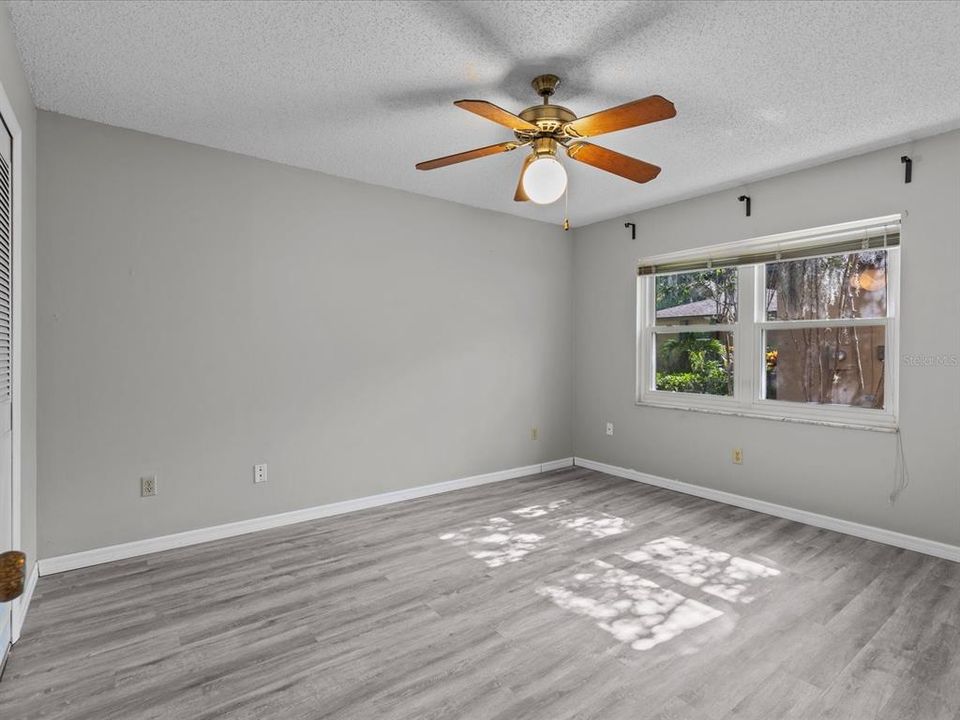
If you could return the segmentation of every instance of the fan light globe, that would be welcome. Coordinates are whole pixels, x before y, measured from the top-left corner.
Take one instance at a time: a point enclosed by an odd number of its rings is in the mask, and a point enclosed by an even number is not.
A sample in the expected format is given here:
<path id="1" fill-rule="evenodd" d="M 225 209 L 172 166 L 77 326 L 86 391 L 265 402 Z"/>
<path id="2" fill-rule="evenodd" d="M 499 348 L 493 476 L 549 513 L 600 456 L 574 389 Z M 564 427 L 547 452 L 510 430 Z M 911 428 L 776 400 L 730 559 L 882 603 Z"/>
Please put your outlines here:
<path id="1" fill-rule="evenodd" d="M 562 164 L 556 159 L 552 157 L 541 157 L 530 163 L 524 174 L 522 183 L 524 192 L 531 201 L 538 204 L 549 204 L 558 200 L 563 194 L 567 185 L 567 174 Z"/>

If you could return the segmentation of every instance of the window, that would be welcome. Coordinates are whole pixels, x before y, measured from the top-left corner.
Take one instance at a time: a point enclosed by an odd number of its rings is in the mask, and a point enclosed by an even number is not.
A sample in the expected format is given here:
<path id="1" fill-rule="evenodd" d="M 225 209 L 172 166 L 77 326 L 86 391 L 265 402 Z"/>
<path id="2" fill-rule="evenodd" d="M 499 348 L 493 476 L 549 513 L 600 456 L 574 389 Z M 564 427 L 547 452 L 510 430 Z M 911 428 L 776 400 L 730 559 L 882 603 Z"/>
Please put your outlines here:
<path id="1" fill-rule="evenodd" d="M 737 319 L 737 269 L 718 269 L 687 273 L 668 274 L 655 276 L 656 303 L 654 346 L 654 386 L 656 390 L 730 396 L 734 394 L 734 331 Z"/>
<path id="2" fill-rule="evenodd" d="M 879 428 L 896 427 L 897 294 L 899 282 L 900 218 L 893 216 L 649 258 L 640 263 L 638 286 L 638 401 L 642 404 Z"/>

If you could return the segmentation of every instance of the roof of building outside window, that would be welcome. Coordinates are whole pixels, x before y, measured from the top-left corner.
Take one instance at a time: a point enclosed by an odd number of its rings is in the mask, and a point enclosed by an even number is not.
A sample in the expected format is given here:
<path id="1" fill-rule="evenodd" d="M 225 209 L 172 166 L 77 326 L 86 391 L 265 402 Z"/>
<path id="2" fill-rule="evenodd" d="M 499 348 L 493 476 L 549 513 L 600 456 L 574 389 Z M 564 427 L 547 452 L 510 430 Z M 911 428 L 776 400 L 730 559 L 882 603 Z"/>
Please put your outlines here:
<path id="1" fill-rule="evenodd" d="M 719 310 L 716 300 L 712 298 L 705 299 L 657 310 L 656 318 L 700 317 L 711 317 L 717 315 Z M 768 304 L 768 310 L 774 312 L 777 310 L 777 299 L 774 291 L 768 290 L 769 299 Z"/>

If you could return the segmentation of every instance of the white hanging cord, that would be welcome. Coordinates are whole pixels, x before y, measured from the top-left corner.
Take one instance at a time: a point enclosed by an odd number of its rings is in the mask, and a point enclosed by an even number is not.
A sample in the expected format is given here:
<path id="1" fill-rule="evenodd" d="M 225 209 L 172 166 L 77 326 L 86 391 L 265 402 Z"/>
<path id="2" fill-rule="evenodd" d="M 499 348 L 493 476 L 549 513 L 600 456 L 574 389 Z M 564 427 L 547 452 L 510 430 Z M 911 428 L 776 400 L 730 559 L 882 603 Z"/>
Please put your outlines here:
<path id="1" fill-rule="evenodd" d="M 896 432 L 897 440 L 896 454 L 894 472 L 894 488 L 889 497 L 891 505 L 895 503 L 901 494 L 908 486 L 910 482 L 909 474 L 905 460 L 901 430 L 898 428 Z"/>

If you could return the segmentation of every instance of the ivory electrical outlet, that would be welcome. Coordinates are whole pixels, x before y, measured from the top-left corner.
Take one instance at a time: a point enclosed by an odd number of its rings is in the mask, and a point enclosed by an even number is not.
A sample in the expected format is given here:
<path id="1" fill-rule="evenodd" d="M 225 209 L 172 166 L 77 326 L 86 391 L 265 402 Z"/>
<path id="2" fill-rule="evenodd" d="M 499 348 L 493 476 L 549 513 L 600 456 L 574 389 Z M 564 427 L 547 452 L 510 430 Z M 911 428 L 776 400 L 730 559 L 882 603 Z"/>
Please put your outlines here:
<path id="1" fill-rule="evenodd" d="M 537 441 L 539 437 L 539 431 L 538 427 L 532 427 L 530 431 L 530 437 L 531 441 Z"/>
<path id="2" fill-rule="evenodd" d="M 158 492 L 157 476 L 145 476 L 140 478 L 141 497 L 149 497 L 156 496 Z"/>
<path id="3" fill-rule="evenodd" d="M 735 448 L 732 452 L 732 462 L 735 464 L 743 464 L 743 450 L 740 448 Z"/>

